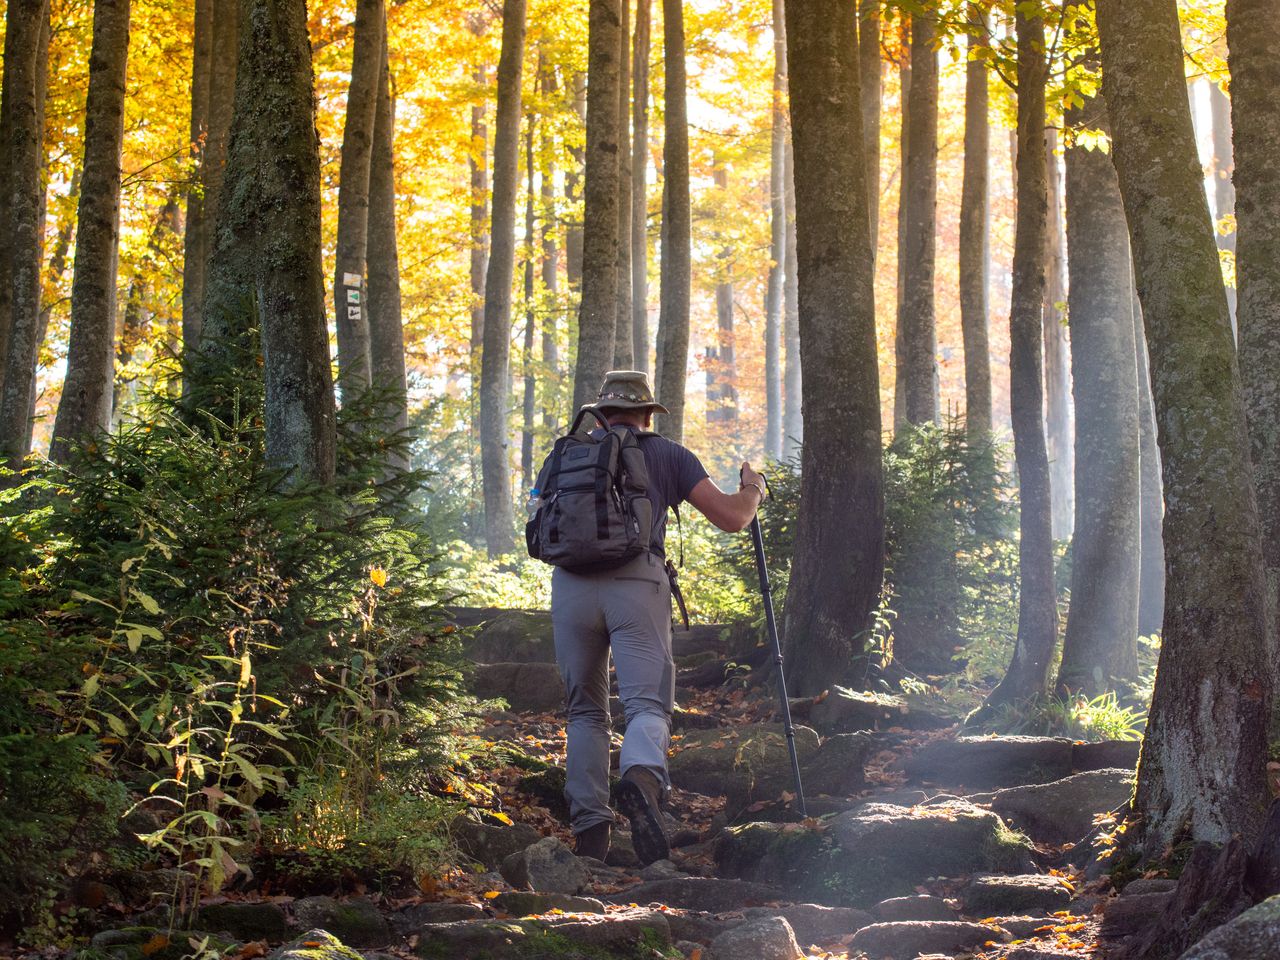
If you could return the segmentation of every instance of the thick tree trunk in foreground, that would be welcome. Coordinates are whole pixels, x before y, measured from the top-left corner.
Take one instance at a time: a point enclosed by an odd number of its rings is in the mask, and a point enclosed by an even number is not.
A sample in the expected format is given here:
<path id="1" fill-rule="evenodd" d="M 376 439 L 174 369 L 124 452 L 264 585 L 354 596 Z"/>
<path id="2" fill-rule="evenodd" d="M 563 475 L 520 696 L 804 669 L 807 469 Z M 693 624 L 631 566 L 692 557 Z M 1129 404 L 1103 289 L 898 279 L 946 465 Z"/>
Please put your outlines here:
<path id="1" fill-rule="evenodd" d="M 1249 843 L 1263 825 L 1272 657 L 1266 638 L 1266 586 L 1243 403 L 1226 301 L 1184 85 L 1182 53 L 1176 4 L 1171 0 L 1100 0 L 1098 7 L 1105 94 L 1115 136 L 1113 150 L 1129 226 L 1146 328 L 1164 473 L 1167 586 L 1162 650 L 1140 765 L 1134 808 L 1143 821 L 1147 853 L 1156 854 L 1177 835 L 1219 844 L 1239 832 Z"/>
<path id="2" fill-rule="evenodd" d="M 1048 202 L 1046 278 L 1043 324 L 1046 435 L 1050 469 L 1053 532 L 1055 539 L 1070 539 L 1073 524 L 1074 452 L 1071 400 L 1070 351 L 1062 306 L 1067 298 L 1066 238 L 1062 212 L 1063 188 L 1057 152 L 1057 130 L 1050 129 L 1045 132 L 1046 167 L 1048 175 Z"/>
<path id="3" fill-rule="evenodd" d="M 131 0 L 95 0 L 86 109 L 82 182 L 77 215 L 77 236 L 71 295 L 71 313 L 66 376 L 54 426 L 50 455 L 55 461 L 66 463 L 77 446 L 110 427 L 113 393 L 121 169 Z"/>
<path id="4" fill-rule="evenodd" d="M 633 132 L 631 161 L 630 236 L 633 367 L 646 373 L 649 368 L 648 289 L 648 216 L 647 193 L 649 98 L 649 59 L 651 47 L 651 0 L 637 0 L 633 53 Z"/>
<path id="5" fill-rule="evenodd" d="M 856 8 L 839 0 L 789 0 L 786 13 L 794 145 L 801 342 L 804 366 L 804 415 L 810 422 L 802 455 L 801 503 L 793 568 L 785 614 L 789 680 L 796 695 L 814 694 L 852 675 L 862 650 L 854 648 L 877 604 L 883 572 L 883 487 L 873 273 L 869 231 L 856 46 Z"/>
<path id="6" fill-rule="evenodd" d="M 210 113 L 210 90 L 214 29 L 214 0 L 196 0 L 194 12 L 190 138 L 192 144 L 193 178 L 187 193 L 185 214 L 182 301 L 182 348 L 194 351 L 198 342 L 201 328 L 200 315 L 211 228 L 209 213 L 213 210 L 206 205 L 203 187 Z"/>
<path id="7" fill-rule="evenodd" d="M 789 128 L 784 148 L 784 155 L 785 267 L 783 294 L 784 307 L 783 318 L 784 361 L 783 380 L 784 403 L 783 422 L 783 457 L 788 461 L 799 456 L 804 438 L 803 405 L 803 364 L 800 339 L 799 296 L 796 215 L 796 198 L 792 141 Z"/>
<path id="8" fill-rule="evenodd" d="M 690 333 L 691 223 L 689 172 L 689 150 L 684 27 L 682 0 L 663 0 L 664 21 L 665 113 L 663 155 L 664 177 L 664 240 L 661 259 L 659 328 L 663 346 L 660 369 L 657 374 L 657 399 L 670 410 L 670 415 L 660 417 L 659 430 L 673 441 L 681 442 L 683 435 L 685 392 Z"/>
<path id="9" fill-rule="evenodd" d="M 1131 681 L 1137 678 L 1137 623 L 1140 568 L 1140 465 L 1137 370 L 1135 362 L 1131 259 L 1123 205 L 1110 154 L 1076 145 L 1066 152 L 1066 198 L 1072 379 L 1076 413 L 1075 454 L 1076 495 L 1070 606 L 1057 685 L 1059 692 L 1082 691 L 1092 697 L 1115 689 L 1114 680 Z M 1095 97 L 1072 117 L 1082 127 L 1106 130 L 1105 106 Z"/>
<path id="10" fill-rule="evenodd" d="M 329 353 L 321 248 L 319 143 L 316 131 L 312 64 L 304 0 L 243 0 L 235 104 L 228 154 L 225 189 L 221 194 L 207 284 L 205 313 L 210 333 L 221 339 L 239 334 L 248 304 L 256 299 L 261 342 L 265 396 L 265 440 L 268 463 L 291 471 L 292 480 L 330 481 L 334 474 L 336 445 L 334 396 Z M 205 341 L 197 367 L 213 372 L 226 355 Z M 229 407 L 230 396 L 212 396 L 215 410 Z"/>
<path id="11" fill-rule="evenodd" d="M 1213 148 L 1214 152 L 1212 171 L 1214 184 L 1213 204 L 1215 221 L 1215 232 L 1219 249 L 1235 253 L 1237 230 L 1224 230 L 1218 226 L 1224 217 L 1236 214 L 1236 198 L 1233 177 L 1234 166 L 1233 147 L 1232 103 L 1218 85 L 1210 81 L 1209 88 Z M 1237 273 L 1236 285 L 1227 287 L 1228 302 L 1234 330 L 1236 326 L 1239 278 Z M 1234 71 L 1232 81 L 1233 96 L 1236 92 Z M 1264 52 L 1265 57 L 1274 54 L 1274 49 Z M 1273 15 L 1273 11 L 1267 10 L 1267 16 Z"/>
<path id="12" fill-rule="evenodd" d="M 967 435 L 976 440 L 989 436 L 992 428 L 992 397 L 989 337 L 989 270 L 990 266 L 989 215 L 989 103 L 988 68 L 984 61 L 971 55 L 966 66 L 965 143 L 959 235 L 959 286 L 965 369 Z M 988 28 L 986 13 L 978 3 L 969 4 L 970 43 L 985 42 Z"/>
<path id="13" fill-rule="evenodd" d="M 345 400 L 362 392 L 371 382 L 371 353 L 369 323 L 364 302 L 369 210 L 369 181 L 385 25 L 384 0 L 357 0 L 351 73 L 347 99 L 339 178 L 338 215 L 333 293 L 336 316 L 339 382 Z"/>
<path id="14" fill-rule="evenodd" d="M 619 189 L 618 212 L 618 226 L 617 309 L 613 364 L 616 369 L 633 369 L 635 352 L 633 340 L 631 218 L 632 211 L 630 117 L 631 83 L 630 62 L 631 51 L 630 36 L 630 0 L 620 0 L 621 21 L 620 30 L 618 105 L 619 126 L 618 181 Z"/>
<path id="15" fill-rule="evenodd" d="M 579 309 L 578 349 L 574 383 L 574 410 L 594 401 L 613 357 L 617 316 L 618 254 L 619 92 L 620 0 L 589 0 L 589 46 L 581 294 Z"/>
<path id="16" fill-rule="evenodd" d="M 882 66 L 880 30 L 880 0 L 861 0 L 858 34 L 859 53 L 860 90 L 868 200 L 868 215 L 872 256 L 876 256 L 878 248 L 880 183 L 880 143 L 882 76 Z"/>
<path id="17" fill-rule="evenodd" d="M 775 62 L 772 89 L 770 176 L 770 264 L 767 280 L 765 308 L 765 388 L 766 428 L 764 450 L 766 456 L 777 460 L 783 455 L 782 338 L 786 240 L 786 164 L 785 153 L 788 134 L 786 111 L 786 41 L 784 15 L 784 0 L 773 0 L 772 8 Z"/>
<path id="18" fill-rule="evenodd" d="M 1280 106 L 1275 99 L 1280 86 L 1280 48 L 1273 30 L 1258 30 L 1258 23 L 1274 23 L 1280 11 L 1278 0 L 1230 0 L 1227 11 L 1235 138 L 1235 177 L 1240 190 L 1236 205 L 1239 356 L 1267 574 L 1273 651 L 1276 644 L 1277 606 L 1280 601 L 1280 182 L 1275 165 L 1280 143 Z"/>
<path id="19" fill-rule="evenodd" d="M 1141 304 L 1135 286 L 1131 293 L 1134 322 L 1138 387 L 1141 511 L 1140 541 L 1141 549 L 1138 627 L 1139 636 L 1148 637 L 1159 633 L 1162 629 L 1164 604 L 1165 562 L 1163 542 L 1163 521 L 1164 509 L 1162 475 L 1145 333 Z"/>
<path id="20" fill-rule="evenodd" d="M 1010 321 L 1011 412 L 1020 497 L 1019 612 L 1017 641 L 1009 669 L 982 709 L 1045 693 L 1057 632 L 1049 468 L 1043 422 L 1042 349 L 1042 314 L 1045 291 L 1045 261 L 1047 218 L 1047 172 L 1044 146 L 1046 62 L 1044 54 L 1044 23 L 1017 14 L 1018 95 L 1017 100 L 1017 208 Z"/>
<path id="21" fill-rule="evenodd" d="M 0 357 L 4 360 L 0 412 L 0 461 L 15 466 L 30 453 L 32 410 L 35 398 L 36 361 L 40 342 L 42 238 L 44 191 L 42 179 L 44 128 L 45 71 L 42 66 L 47 54 L 49 11 L 48 0 L 10 0 L 6 20 L 4 71 L 2 147 L 7 154 L 9 184 L 7 232 L 9 293 L 8 316 L 0 315 Z"/>
<path id="22" fill-rule="evenodd" d="M 939 416 L 939 377 L 936 356 L 936 315 L 934 297 L 935 271 L 939 77 L 937 53 L 934 46 L 937 25 L 932 15 L 916 14 L 911 22 L 911 49 L 912 77 L 909 93 L 905 191 L 902 201 L 905 207 L 905 269 L 902 300 L 898 321 L 898 338 L 902 348 L 896 360 L 904 393 L 903 416 L 908 424 L 936 423 Z"/>
<path id="23" fill-rule="evenodd" d="M 391 95 L 387 43 L 384 30 L 384 37 L 370 172 L 367 259 L 367 303 L 371 353 L 371 370 L 374 386 L 387 395 L 382 429 L 399 434 L 408 428 L 407 383 L 397 236 L 394 142 L 395 106 Z M 408 462 L 398 462 L 391 465 L 407 469 Z"/>
<path id="24" fill-rule="evenodd" d="M 525 0 L 504 0 L 502 47 L 498 70 L 498 91 L 493 160 L 492 242 L 485 284 L 484 323 L 480 381 L 480 437 L 486 540 L 490 557 L 513 551 L 515 526 L 508 455 L 509 436 L 508 415 L 516 209 L 519 171 L 519 139 L 522 104 L 521 91 L 526 12 Z"/>

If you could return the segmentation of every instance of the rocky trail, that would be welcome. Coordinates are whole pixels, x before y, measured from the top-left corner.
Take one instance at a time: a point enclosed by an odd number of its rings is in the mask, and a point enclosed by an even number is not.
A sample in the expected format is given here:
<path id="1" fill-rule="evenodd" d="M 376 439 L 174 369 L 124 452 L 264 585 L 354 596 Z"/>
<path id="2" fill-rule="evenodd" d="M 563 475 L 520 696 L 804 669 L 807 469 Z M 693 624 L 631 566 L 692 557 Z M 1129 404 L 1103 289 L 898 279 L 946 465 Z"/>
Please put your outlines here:
<path id="1" fill-rule="evenodd" d="M 520 758 L 483 776 L 487 804 L 454 823 L 454 842 L 473 865 L 404 896 L 371 893 L 352 881 L 308 897 L 265 881 L 202 905 L 193 919 L 195 938 L 239 945 L 238 960 L 264 955 L 312 960 L 370 957 L 476 960 L 676 960 L 796 960 L 801 957 L 867 958 L 871 960 L 1042 960 L 1107 952 L 1148 927 L 1175 895 L 1174 880 L 1137 877 L 1117 893 L 1098 858 L 1100 825 L 1128 799 L 1139 745 L 1134 742 L 1081 743 L 1041 738 L 957 736 L 956 720 L 931 702 L 837 692 L 794 704 L 809 817 L 797 815 L 785 744 L 767 685 L 753 685 L 744 665 L 761 659 L 755 643 L 716 626 L 677 633 L 678 701 L 672 758 L 671 859 L 639 868 L 622 820 L 606 863 L 574 857 L 561 794 L 564 739 L 560 682 L 551 651 L 549 618 L 539 613 L 459 611 L 460 626 L 480 625 L 469 646 L 477 694 L 508 699 L 511 709 L 491 711 L 479 736 Z M 185 934 L 172 943 L 143 916 L 96 935 L 91 948 L 112 960 L 164 960 L 192 952 Z"/>

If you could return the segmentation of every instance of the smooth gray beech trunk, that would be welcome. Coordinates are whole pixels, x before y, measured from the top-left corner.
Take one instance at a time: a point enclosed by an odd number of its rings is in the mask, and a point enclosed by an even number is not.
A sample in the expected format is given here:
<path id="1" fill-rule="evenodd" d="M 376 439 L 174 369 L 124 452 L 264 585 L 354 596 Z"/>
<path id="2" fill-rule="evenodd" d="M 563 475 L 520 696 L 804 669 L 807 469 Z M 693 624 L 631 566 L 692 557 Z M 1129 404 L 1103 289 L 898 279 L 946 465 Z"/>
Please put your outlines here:
<path id="1" fill-rule="evenodd" d="M 902 361 L 905 351 L 901 318 L 905 300 L 907 264 L 907 251 L 906 234 L 909 203 L 908 165 L 905 161 L 909 154 L 910 110 L 910 93 L 912 82 L 912 72 L 909 16 L 904 13 L 900 26 L 901 42 L 899 57 L 900 119 L 899 143 L 900 147 L 898 212 L 897 210 L 897 246 L 894 360 L 893 428 L 896 434 L 906 422 L 905 365 Z"/>
<path id="2" fill-rule="evenodd" d="M 469 164 L 471 195 L 470 214 L 470 240 L 471 317 L 470 340 L 473 379 L 478 377 L 480 355 L 483 340 L 484 284 L 489 254 L 489 226 L 488 131 L 485 119 L 485 104 L 481 102 L 471 107 L 471 148 L 469 154 Z M 482 87 L 486 82 L 486 69 L 482 66 L 474 70 L 473 81 Z"/>
<path id="3" fill-rule="evenodd" d="M 989 331 L 990 216 L 989 209 L 989 168 L 990 146 L 988 68 L 984 61 L 971 54 L 966 65 L 965 142 L 959 233 L 959 288 L 965 369 L 966 427 L 969 436 L 977 441 L 989 436 L 992 428 L 992 397 Z M 970 43 L 986 43 L 989 29 L 986 11 L 980 3 L 970 3 L 968 9 Z"/>
<path id="4" fill-rule="evenodd" d="M 536 335 L 535 262 L 538 256 L 535 244 L 535 230 L 536 204 L 534 143 L 536 122 L 532 111 L 526 119 L 525 159 L 526 175 L 526 188 L 523 281 L 523 296 L 525 320 L 521 359 L 522 386 L 521 481 L 523 491 L 528 492 L 535 483 L 533 452 L 536 408 L 536 370 L 534 364 L 534 348 Z"/>
<path id="5" fill-rule="evenodd" d="M 1071 600 L 1057 685 L 1059 693 L 1082 692 L 1091 697 L 1116 689 L 1116 681 L 1131 682 L 1137 679 L 1138 598 L 1140 578 L 1140 437 L 1134 331 L 1131 262 L 1124 209 L 1110 154 L 1074 145 L 1065 152 L 1065 175 L 1072 379 L 1075 408 L 1075 518 L 1072 551 Z M 1069 117 L 1077 128 L 1108 130 L 1103 101 L 1096 96 Z"/>
<path id="6" fill-rule="evenodd" d="M 1240 192 L 1235 204 L 1237 227 L 1235 243 L 1238 292 L 1239 359 L 1251 442 L 1252 459 L 1262 531 L 1263 552 L 1267 570 L 1273 653 L 1276 647 L 1277 607 L 1280 603 L 1280 181 L 1276 169 L 1276 156 L 1280 146 L 1280 105 L 1275 98 L 1280 87 L 1280 50 L 1273 30 L 1258 30 L 1258 23 L 1275 23 L 1280 7 L 1278 0 L 1229 0 L 1227 11 L 1235 148 L 1235 179 Z"/>
<path id="7" fill-rule="evenodd" d="M 4 359 L 0 411 L 0 460 L 14 466 L 30 452 L 37 356 L 42 336 L 40 275 L 42 255 L 44 188 L 41 174 L 44 161 L 44 101 L 49 17 L 48 0 L 9 0 L 6 21 L 3 100 L 4 129 L 0 133 L 0 144 L 7 155 L 9 188 L 6 227 L 8 250 L 8 315 L 0 314 L 0 359 Z"/>
<path id="8" fill-rule="evenodd" d="M 1074 516 L 1073 496 L 1074 482 L 1074 449 L 1071 398 L 1070 348 L 1063 306 L 1067 299 L 1066 236 L 1063 217 L 1063 190 L 1056 129 L 1045 130 L 1046 165 L 1048 184 L 1048 207 L 1046 269 L 1046 288 L 1043 319 L 1045 404 L 1045 418 L 1052 499 L 1052 518 L 1054 537 L 1060 540 L 1070 538 Z"/>
<path id="9" fill-rule="evenodd" d="M 566 280 L 571 290 L 576 291 L 580 289 L 582 279 L 584 230 L 582 205 L 584 201 L 583 189 L 586 161 L 586 145 L 570 145 L 568 149 L 570 163 L 565 173 L 564 183 L 565 197 L 570 207 L 570 214 L 566 222 L 565 250 L 566 260 Z M 585 126 L 587 111 L 587 77 L 580 72 L 573 76 L 572 105 L 580 123 Z"/>
<path id="10" fill-rule="evenodd" d="M 1139 599 L 1138 631 L 1140 636 L 1148 637 L 1159 633 L 1162 629 L 1164 605 L 1165 563 L 1163 540 L 1163 524 L 1164 506 L 1161 467 L 1142 308 L 1135 285 L 1131 293 L 1134 319 L 1138 389 L 1141 505 L 1141 565 Z"/>
<path id="11" fill-rule="evenodd" d="M 632 262 L 631 229 L 632 199 L 631 177 L 632 173 L 630 127 L 631 81 L 630 61 L 631 55 L 630 0 L 620 0 L 621 15 L 619 60 L 618 107 L 619 124 L 618 181 L 619 188 L 618 221 L 617 309 L 613 364 L 616 369 L 633 369 L 635 356 L 632 309 Z"/>
<path id="12" fill-rule="evenodd" d="M 548 384 L 559 384 L 561 378 L 557 324 L 557 311 L 551 307 L 558 301 L 559 291 L 557 229 L 558 220 L 555 197 L 554 137 L 549 124 L 544 124 L 542 135 L 544 163 L 540 192 L 542 212 L 541 237 L 541 277 L 546 306 L 542 326 L 541 357 L 544 375 Z M 554 390 L 547 390 L 543 413 L 543 425 L 553 430 L 559 422 L 561 413 L 556 407 Z M 542 89 L 549 102 L 556 89 L 555 73 L 544 64 Z"/>
<path id="13" fill-rule="evenodd" d="M 939 68 L 935 46 L 936 22 L 932 14 L 916 14 L 911 20 L 911 52 L 912 76 L 908 94 L 905 174 L 903 200 L 905 225 L 903 232 L 904 254 L 903 294 L 898 317 L 898 343 L 897 368 L 904 395 L 903 415 L 907 424 L 935 423 L 939 416 L 939 379 L 936 338 L 935 282 Z"/>
<path id="14" fill-rule="evenodd" d="M 706 380 L 706 418 L 708 423 L 733 423 L 738 417 L 737 373 L 734 337 L 734 251 L 722 234 L 717 232 L 717 282 L 715 288 L 717 327 L 717 342 L 707 350 Z M 728 172 L 724 161 L 717 157 L 713 171 L 713 182 L 718 190 L 728 191 Z"/>
<path id="15" fill-rule="evenodd" d="M 121 172 L 131 0 L 95 0 L 86 108 L 81 190 L 78 204 L 76 245 L 71 294 L 71 310 L 66 375 L 53 429 L 50 457 L 57 462 L 68 463 L 77 446 L 110 428 L 113 394 Z"/>
<path id="16" fill-rule="evenodd" d="M 774 60 L 771 127 L 769 199 L 770 207 L 770 263 L 767 279 L 765 307 L 765 389 L 766 427 L 764 451 L 767 458 L 780 459 L 783 453 L 782 333 L 787 223 L 785 198 L 786 148 L 788 136 L 786 94 L 786 47 L 784 0 L 772 0 Z"/>
<path id="17" fill-rule="evenodd" d="M 880 406 L 875 323 L 873 262 L 871 254 L 856 42 L 857 8 L 841 0 L 788 0 L 786 18 L 794 154 L 801 347 L 804 367 L 804 416 L 809 422 L 802 454 L 800 507 L 784 629 L 788 654 L 788 679 L 795 695 L 813 695 L 855 674 L 863 651 L 859 641 L 878 602 L 884 563 L 884 512 Z"/>
<path id="18" fill-rule="evenodd" d="M 525 0 L 503 0 L 502 45 L 497 77 L 497 102 L 493 158 L 492 240 L 485 284 L 484 323 L 479 385 L 481 462 L 487 548 L 491 558 L 513 551 L 515 526 L 509 459 L 509 387 L 516 216 L 519 169 L 519 149 L 526 11 Z"/>
<path id="19" fill-rule="evenodd" d="M 374 386 L 388 395 L 382 429 L 400 434 L 408 428 L 407 383 L 396 218 L 395 154 L 394 149 L 395 103 L 391 94 L 387 42 L 385 26 L 370 171 L 367 258 L 367 303 L 370 338 L 371 371 Z M 408 461 L 396 461 L 390 465 L 401 469 L 409 467 Z"/>
<path id="20" fill-rule="evenodd" d="M 647 192 L 649 100 L 649 59 L 651 48 L 651 0 L 636 0 L 636 18 L 633 47 L 633 81 L 632 108 L 633 132 L 631 154 L 631 190 L 630 235 L 633 368 L 647 372 L 649 368 L 648 281 L 648 207 Z"/>
<path id="21" fill-rule="evenodd" d="M 1019 606 L 1017 641 L 1008 671 L 984 704 L 982 711 L 1045 693 L 1057 638 L 1057 614 L 1051 520 L 1050 477 L 1043 420 L 1042 347 L 1042 315 L 1045 292 L 1045 263 L 1048 195 L 1044 134 L 1046 123 L 1045 88 L 1048 70 L 1044 52 L 1044 22 L 1019 12 L 1016 19 L 1017 41 L 1017 194 L 1010 327 L 1011 414 L 1020 497 Z"/>
<path id="22" fill-rule="evenodd" d="M 663 158 L 664 192 L 664 240 L 661 251 L 660 302 L 659 328 L 663 346 L 657 378 L 657 398 L 671 413 L 659 418 L 658 429 L 673 441 L 681 442 L 683 437 L 686 380 L 690 333 L 691 225 L 688 125 L 683 0 L 663 0 L 664 26 L 665 102 Z"/>
<path id="23" fill-rule="evenodd" d="M 205 274 L 209 246 L 211 209 L 206 206 L 203 184 L 210 114 L 210 92 L 214 30 L 214 0 L 196 0 L 194 10 L 193 49 L 191 75 L 191 110 L 189 134 L 192 147 L 191 158 L 193 166 L 191 184 L 187 191 L 183 240 L 182 345 L 194 351 L 200 335 L 200 308 L 203 299 Z"/>
<path id="24" fill-rule="evenodd" d="M 321 254 L 320 166 L 312 66 L 304 0 L 241 0 L 239 49 L 234 109 L 226 170 L 226 188 L 220 193 L 215 239 L 206 282 L 205 316 L 207 332 L 196 359 L 197 371 L 216 372 L 228 355 L 217 343 L 243 336 L 248 306 L 256 300 L 263 366 L 266 456 L 270 465 L 289 470 L 291 482 L 307 480 L 328 483 L 334 475 L 336 447 L 335 405 L 326 320 L 325 287 Z M 213 409 L 229 409 L 232 397 L 205 394 Z"/>
<path id="25" fill-rule="evenodd" d="M 784 262 L 786 266 L 784 277 L 783 296 L 784 305 L 783 320 L 784 361 L 783 380 L 784 405 L 783 418 L 783 459 L 791 460 L 799 456 L 804 439 L 802 355 L 800 340 L 800 324 L 794 159 L 790 127 L 784 146 L 784 202 L 786 229 Z"/>
<path id="26" fill-rule="evenodd" d="M 1238 833 L 1249 846 L 1264 823 L 1269 796 L 1266 780 L 1273 663 L 1267 638 L 1266 581 L 1243 400 L 1226 299 L 1185 88 L 1177 6 L 1174 0 L 1099 0 L 1097 11 L 1103 63 L 1103 87 L 1114 133 L 1113 154 L 1126 211 L 1146 329 L 1163 466 L 1167 580 L 1162 648 L 1138 775 L 1134 811 L 1141 818 L 1146 854 L 1157 855 L 1176 839 L 1222 843 Z"/>
<path id="27" fill-rule="evenodd" d="M 1218 85 L 1209 80 L 1207 84 L 1209 92 L 1213 150 L 1212 174 L 1214 186 L 1213 203 L 1217 242 L 1220 250 L 1235 252 L 1237 231 L 1224 229 L 1223 218 L 1235 214 L 1236 200 L 1233 178 L 1234 164 L 1233 154 L 1232 103 Z M 1236 321 L 1239 279 L 1237 275 L 1236 284 L 1227 287 L 1228 302 L 1234 329 Z"/>
<path id="28" fill-rule="evenodd" d="M 339 387 L 345 399 L 360 394 L 372 380 L 369 322 L 364 301 L 369 209 L 369 180 L 385 24 L 385 0 L 357 0 L 350 85 L 348 89 L 340 164 L 335 269 L 332 288 L 336 317 L 339 377 Z"/>
<path id="29" fill-rule="evenodd" d="M 861 0 L 858 31 L 860 90 L 868 196 L 868 215 L 872 256 L 877 256 L 879 231 L 880 181 L 880 136 L 883 63 L 881 53 L 880 20 L 880 0 Z"/>

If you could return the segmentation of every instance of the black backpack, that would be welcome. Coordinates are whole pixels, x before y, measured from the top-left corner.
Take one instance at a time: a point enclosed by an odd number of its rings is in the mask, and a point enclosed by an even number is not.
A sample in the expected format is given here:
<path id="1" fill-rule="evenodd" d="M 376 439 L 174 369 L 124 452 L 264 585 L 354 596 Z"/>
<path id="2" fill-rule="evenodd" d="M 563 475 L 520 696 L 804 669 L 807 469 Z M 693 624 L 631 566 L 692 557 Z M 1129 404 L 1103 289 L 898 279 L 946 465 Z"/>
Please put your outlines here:
<path id="1" fill-rule="evenodd" d="M 537 509 L 526 525 L 526 540 L 529 556 L 576 573 L 595 572 L 618 568 L 651 548 L 653 503 L 646 496 L 650 479 L 639 439 L 654 433 L 634 430 L 624 425 L 611 427 L 599 411 L 585 406 L 577 415 L 568 434 L 557 439 L 537 476 Z M 604 436 L 593 436 L 585 421 L 590 414 L 604 429 Z"/>

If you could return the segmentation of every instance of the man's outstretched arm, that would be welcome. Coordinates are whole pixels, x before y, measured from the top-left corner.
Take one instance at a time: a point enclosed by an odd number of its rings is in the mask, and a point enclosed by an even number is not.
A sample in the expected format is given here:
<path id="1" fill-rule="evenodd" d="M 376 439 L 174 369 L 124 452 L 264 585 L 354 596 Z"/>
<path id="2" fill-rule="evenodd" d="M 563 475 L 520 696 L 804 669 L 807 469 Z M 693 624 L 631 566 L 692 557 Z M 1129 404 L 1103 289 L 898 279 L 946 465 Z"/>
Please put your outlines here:
<path id="1" fill-rule="evenodd" d="M 690 492 L 686 499 L 713 524 L 726 532 L 739 532 L 749 525 L 764 497 L 764 479 L 745 461 L 742 466 L 742 485 L 736 493 L 723 492 L 709 477 L 702 479 Z"/>

